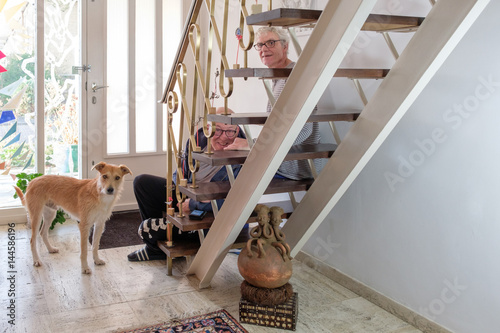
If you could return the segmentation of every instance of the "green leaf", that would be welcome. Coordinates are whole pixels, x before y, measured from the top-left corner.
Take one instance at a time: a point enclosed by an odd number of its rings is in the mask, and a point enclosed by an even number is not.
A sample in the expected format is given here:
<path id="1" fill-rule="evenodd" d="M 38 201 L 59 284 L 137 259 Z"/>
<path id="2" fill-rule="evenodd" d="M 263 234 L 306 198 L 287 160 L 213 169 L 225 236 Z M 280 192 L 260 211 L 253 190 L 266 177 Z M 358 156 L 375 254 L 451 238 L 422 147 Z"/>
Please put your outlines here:
<path id="1" fill-rule="evenodd" d="M 20 173 L 16 175 L 17 178 L 21 179 L 25 179 L 29 176 L 25 173 Z"/>
<path id="2" fill-rule="evenodd" d="M 44 174 L 38 173 L 33 173 L 35 174 L 30 174 L 29 173 L 28 178 L 30 181 L 34 179 L 35 178 L 42 176 Z"/>
<path id="3" fill-rule="evenodd" d="M 58 210 L 56 216 L 52 222 L 50 228 L 52 231 L 57 223 L 63 224 L 66 220 L 65 216 L 64 211 L 60 210 Z"/>

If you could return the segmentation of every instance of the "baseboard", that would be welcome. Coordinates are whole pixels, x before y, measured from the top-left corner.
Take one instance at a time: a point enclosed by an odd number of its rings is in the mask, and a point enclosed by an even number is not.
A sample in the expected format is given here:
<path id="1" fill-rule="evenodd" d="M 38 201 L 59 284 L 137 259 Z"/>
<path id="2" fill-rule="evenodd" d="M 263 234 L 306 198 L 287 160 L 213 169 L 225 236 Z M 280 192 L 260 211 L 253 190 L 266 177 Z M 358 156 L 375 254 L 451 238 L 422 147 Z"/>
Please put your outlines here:
<path id="1" fill-rule="evenodd" d="M 420 330 L 424 332 L 447 333 L 452 332 L 434 322 L 422 316 L 401 304 L 383 295 L 360 282 L 340 272 L 334 268 L 304 252 L 300 251 L 294 258 L 324 275 L 339 284 L 390 313 Z"/>
<path id="2" fill-rule="evenodd" d="M 19 207 L 15 208 L 10 208 L 0 209 L 0 225 L 6 225 L 10 223 L 16 223 L 18 224 L 27 222 L 27 215 L 26 210 L 22 207 Z"/>
<path id="3" fill-rule="evenodd" d="M 113 211 L 113 212 L 128 211 L 138 210 L 138 205 L 135 201 L 134 203 L 126 203 L 120 204 L 120 203 L 114 206 Z"/>

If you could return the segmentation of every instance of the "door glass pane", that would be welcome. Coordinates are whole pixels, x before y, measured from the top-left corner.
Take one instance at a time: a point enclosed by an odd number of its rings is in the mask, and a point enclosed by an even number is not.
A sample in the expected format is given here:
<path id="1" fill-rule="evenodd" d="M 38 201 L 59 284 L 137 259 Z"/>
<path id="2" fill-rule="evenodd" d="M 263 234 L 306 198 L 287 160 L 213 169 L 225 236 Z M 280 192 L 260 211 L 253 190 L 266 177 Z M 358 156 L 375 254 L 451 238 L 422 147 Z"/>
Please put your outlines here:
<path id="1" fill-rule="evenodd" d="M 175 58 L 180 40 L 182 24 L 181 19 L 181 2 L 173 1 L 175 2 L 170 2 L 164 1 L 163 6 L 163 17 L 162 21 L 163 27 L 163 79 L 162 88 L 166 86 Z M 164 114 L 163 119 L 163 143 L 162 150 L 166 151 L 167 119 L 167 107 L 164 105 L 163 110 Z M 179 127 L 179 117 L 174 117 L 175 128 Z M 178 134 L 178 131 L 173 131 L 177 134 Z"/>
<path id="2" fill-rule="evenodd" d="M 106 119 L 107 117 L 107 154 L 129 153 L 129 79 L 129 62 L 128 5 L 128 1 L 118 0 L 107 0 L 107 67 L 106 82 L 109 87 L 106 92 L 107 96 Z"/>
<path id="3" fill-rule="evenodd" d="M 46 174 L 64 174 L 78 177 L 79 156 L 78 152 L 81 110 L 80 105 L 80 86 L 81 78 L 79 72 L 73 73 L 72 66 L 81 65 L 80 36 L 80 13 L 78 0 L 46 0 L 45 5 L 45 20 L 44 24 L 45 34 L 45 128 L 45 168 Z"/>
<path id="4" fill-rule="evenodd" d="M 35 78 L 34 74 L 35 52 L 34 43 L 36 15 L 36 0 L 24 1 L 11 1 L 0 1 L 0 25 L 0 93 L 0 208 L 20 205 L 19 199 L 13 199 L 14 191 L 12 186 L 15 182 L 16 175 L 22 172 L 31 173 L 35 172 L 35 158 L 36 146 L 35 121 L 34 94 Z"/>
<path id="5" fill-rule="evenodd" d="M 136 61 L 135 70 L 136 78 L 135 95 L 136 106 L 136 152 L 149 152 L 156 151 L 156 128 L 158 100 L 159 98 L 156 94 L 157 76 L 155 62 L 156 64 L 155 21 L 155 0 L 142 0 L 136 8 L 136 51 L 135 55 Z"/>

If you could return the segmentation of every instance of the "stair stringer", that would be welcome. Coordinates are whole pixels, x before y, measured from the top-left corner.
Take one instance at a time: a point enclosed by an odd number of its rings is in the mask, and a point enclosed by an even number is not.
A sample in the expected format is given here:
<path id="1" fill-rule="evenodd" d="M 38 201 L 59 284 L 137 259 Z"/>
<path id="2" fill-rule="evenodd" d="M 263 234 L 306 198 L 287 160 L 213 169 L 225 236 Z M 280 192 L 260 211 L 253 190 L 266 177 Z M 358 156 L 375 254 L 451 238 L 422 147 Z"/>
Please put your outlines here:
<path id="1" fill-rule="evenodd" d="M 283 231 L 292 250 L 291 255 L 295 256 L 334 207 L 403 116 L 486 6 L 490 0 L 439 0 L 428 15 L 378 89 L 318 177 L 284 226 Z"/>
<path id="2" fill-rule="evenodd" d="M 276 172 L 311 113 L 362 27 L 377 0 L 329 0 L 289 78 L 282 93 L 276 102 L 270 115 L 229 193 L 206 238 L 186 274 L 195 274 L 199 280 L 199 288 L 208 287 L 222 261 Z"/>

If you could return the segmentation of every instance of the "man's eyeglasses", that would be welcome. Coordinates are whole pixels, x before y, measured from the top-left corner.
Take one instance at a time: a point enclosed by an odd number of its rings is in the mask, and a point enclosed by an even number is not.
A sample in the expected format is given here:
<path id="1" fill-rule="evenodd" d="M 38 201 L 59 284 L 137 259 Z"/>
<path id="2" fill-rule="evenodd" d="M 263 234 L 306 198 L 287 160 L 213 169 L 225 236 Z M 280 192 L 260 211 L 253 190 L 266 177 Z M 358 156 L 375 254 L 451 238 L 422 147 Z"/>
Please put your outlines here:
<path id="1" fill-rule="evenodd" d="M 219 128 L 216 128 L 215 131 L 214 137 L 220 137 L 224 132 L 226 136 L 226 137 L 230 138 L 230 139 L 235 137 L 238 131 L 230 129 L 228 130 L 223 130 Z"/>
<path id="2" fill-rule="evenodd" d="M 270 48 L 274 48 L 276 42 L 283 41 L 279 39 L 277 40 L 269 40 L 264 43 L 256 43 L 254 46 L 254 48 L 258 51 L 260 51 L 264 45 L 269 49 Z"/>

